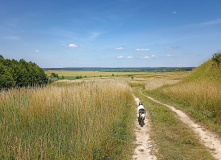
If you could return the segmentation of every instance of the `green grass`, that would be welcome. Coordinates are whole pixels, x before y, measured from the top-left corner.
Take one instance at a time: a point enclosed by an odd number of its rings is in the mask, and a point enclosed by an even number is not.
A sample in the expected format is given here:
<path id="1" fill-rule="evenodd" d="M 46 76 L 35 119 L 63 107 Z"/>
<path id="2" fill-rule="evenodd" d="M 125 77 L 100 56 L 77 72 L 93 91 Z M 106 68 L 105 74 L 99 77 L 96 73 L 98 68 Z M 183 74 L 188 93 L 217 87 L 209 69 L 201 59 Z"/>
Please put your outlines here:
<path id="1" fill-rule="evenodd" d="M 221 66 L 214 66 L 212 60 L 210 60 L 204 63 L 200 66 L 195 69 L 192 74 L 185 79 L 185 81 L 190 82 L 196 82 L 204 80 L 205 81 L 213 82 L 217 82 L 221 83 Z"/>

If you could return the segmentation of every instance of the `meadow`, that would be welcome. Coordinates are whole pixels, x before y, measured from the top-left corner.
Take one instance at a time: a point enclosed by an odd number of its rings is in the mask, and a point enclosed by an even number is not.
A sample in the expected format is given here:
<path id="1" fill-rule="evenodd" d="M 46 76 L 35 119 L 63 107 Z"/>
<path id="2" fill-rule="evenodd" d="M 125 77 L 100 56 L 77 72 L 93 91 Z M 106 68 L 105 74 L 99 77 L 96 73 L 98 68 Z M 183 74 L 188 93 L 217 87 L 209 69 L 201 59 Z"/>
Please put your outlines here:
<path id="1" fill-rule="evenodd" d="M 44 88 L 34 88 L 30 89 L 26 88 L 16 89 L 1 92 L 0 101 L 0 154 L 0 159 L 127 159 L 132 156 L 133 150 L 134 133 L 133 132 L 134 108 L 135 103 L 132 94 L 131 88 L 125 82 L 108 80 L 97 80 L 97 81 L 70 83 L 67 85 L 57 84 L 55 83 Z"/>
<path id="2" fill-rule="evenodd" d="M 74 71 L 47 71 L 48 76 L 53 72 L 61 76 L 67 77 L 63 80 L 57 81 L 43 88 L 26 88 L 14 89 L 0 92 L 0 133 L 0 159 L 131 159 L 133 153 L 135 137 L 134 136 L 134 121 L 136 118 L 136 105 L 133 96 L 139 97 L 148 111 L 150 117 L 152 129 L 150 132 L 151 138 L 154 142 L 157 149 L 156 154 L 159 159 L 198 159 L 200 154 L 200 159 L 214 159 L 207 150 L 199 141 L 198 137 L 185 125 L 177 118 L 176 114 L 162 106 L 151 101 L 144 96 L 148 95 L 154 97 L 159 100 L 173 105 L 177 108 L 184 111 L 208 128 L 219 134 L 221 130 L 219 118 L 220 110 L 221 89 L 219 80 L 213 76 L 206 75 L 202 78 L 203 73 L 197 71 L 163 72 L 104 72 L 82 71 L 78 72 Z M 76 76 L 82 76 L 82 79 L 75 79 Z"/>

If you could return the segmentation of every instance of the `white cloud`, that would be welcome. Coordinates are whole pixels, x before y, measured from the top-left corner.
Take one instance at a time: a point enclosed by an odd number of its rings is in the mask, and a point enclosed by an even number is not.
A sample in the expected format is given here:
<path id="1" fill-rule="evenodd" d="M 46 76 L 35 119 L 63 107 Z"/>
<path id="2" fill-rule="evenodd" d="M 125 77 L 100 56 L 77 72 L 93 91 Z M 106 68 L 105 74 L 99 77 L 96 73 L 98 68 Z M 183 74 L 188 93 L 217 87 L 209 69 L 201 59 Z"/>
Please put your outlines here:
<path id="1" fill-rule="evenodd" d="M 165 49 L 172 50 L 180 48 L 180 46 L 169 46 L 171 47 L 168 47 Z"/>
<path id="2" fill-rule="evenodd" d="M 37 53 L 39 53 L 39 50 L 36 49 L 34 52 Z"/>
<path id="3" fill-rule="evenodd" d="M 91 32 L 89 38 L 89 40 L 93 40 L 100 36 L 102 33 L 98 32 Z"/>
<path id="4" fill-rule="evenodd" d="M 123 56 L 117 56 L 118 60 L 119 59 L 123 58 Z"/>
<path id="5" fill-rule="evenodd" d="M 185 27 L 202 27 L 206 26 L 217 25 L 221 24 L 221 18 L 217 18 L 219 19 L 210 20 L 212 21 L 207 21 L 195 24 L 190 24 Z"/>
<path id="6" fill-rule="evenodd" d="M 136 51 L 149 51 L 151 49 L 136 49 Z"/>
<path id="7" fill-rule="evenodd" d="M 8 36 L 6 37 L 5 38 L 5 39 L 12 40 L 20 40 L 20 37 L 16 36 Z"/>
<path id="8" fill-rule="evenodd" d="M 178 12 L 174 11 L 171 13 L 175 14 Z"/>
<path id="9" fill-rule="evenodd" d="M 68 47 L 75 48 L 77 48 L 79 46 L 75 44 L 69 44 Z"/>
<path id="10" fill-rule="evenodd" d="M 173 55 L 167 55 L 167 57 L 171 57 Z"/>
<path id="11" fill-rule="evenodd" d="M 122 47 L 119 47 L 114 49 L 118 50 L 124 50 L 124 48 Z"/>
<path id="12" fill-rule="evenodd" d="M 133 56 L 129 56 L 126 58 L 131 59 L 133 58 Z"/>
<path id="13" fill-rule="evenodd" d="M 155 57 L 155 55 L 148 56 L 144 55 L 140 58 L 147 59 L 151 59 Z"/>
<path id="14" fill-rule="evenodd" d="M 93 41 L 97 39 L 99 37 L 105 33 L 104 31 L 96 32 L 98 31 L 92 31 L 94 32 L 89 32 L 89 34 L 88 38 L 87 38 L 83 40 L 89 41 Z"/>
<path id="15" fill-rule="evenodd" d="M 203 22 L 198 25 L 213 25 L 220 24 L 221 22 L 221 18 L 217 19 L 210 21 Z"/>

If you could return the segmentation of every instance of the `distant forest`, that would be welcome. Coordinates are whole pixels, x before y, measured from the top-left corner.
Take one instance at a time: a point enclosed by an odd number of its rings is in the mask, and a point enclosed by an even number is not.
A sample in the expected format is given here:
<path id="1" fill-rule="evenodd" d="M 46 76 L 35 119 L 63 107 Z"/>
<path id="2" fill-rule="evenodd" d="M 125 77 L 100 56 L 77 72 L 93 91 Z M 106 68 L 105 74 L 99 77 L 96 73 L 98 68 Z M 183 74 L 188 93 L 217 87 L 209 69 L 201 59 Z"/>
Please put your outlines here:
<path id="1" fill-rule="evenodd" d="M 37 66 L 35 63 L 31 62 L 26 62 L 26 61 L 22 59 L 18 61 L 17 61 L 13 59 L 12 60 L 8 59 L 4 59 L 4 58 L 1 54 L 0 56 L 0 91 L 2 88 L 7 89 L 13 87 L 17 87 L 36 86 L 40 86 L 45 85 L 48 83 L 48 79 L 46 74 L 45 74 L 44 70 Z"/>
<path id="2" fill-rule="evenodd" d="M 54 70 L 71 71 L 91 71 L 108 72 L 167 72 L 184 71 L 191 71 L 196 67 L 151 67 L 135 68 L 104 68 L 88 67 L 84 67 L 80 68 L 43 68 L 45 71 L 50 70 Z"/>

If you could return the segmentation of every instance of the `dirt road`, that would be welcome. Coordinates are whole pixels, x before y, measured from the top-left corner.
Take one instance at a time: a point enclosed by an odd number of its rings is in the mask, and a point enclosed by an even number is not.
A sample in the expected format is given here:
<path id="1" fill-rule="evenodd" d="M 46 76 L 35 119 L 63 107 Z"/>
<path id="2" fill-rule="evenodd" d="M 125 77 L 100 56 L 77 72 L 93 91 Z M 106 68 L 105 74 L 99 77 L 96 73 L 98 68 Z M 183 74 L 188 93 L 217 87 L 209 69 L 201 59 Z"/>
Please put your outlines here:
<path id="1" fill-rule="evenodd" d="M 153 97 L 146 96 L 146 97 L 155 102 L 165 106 L 169 108 L 173 111 L 178 115 L 180 120 L 184 123 L 188 125 L 200 138 L 201 139 L 201 143 L 208 148 L 209 148 L 211 153 L 214 157 L 215 158 L 221 160 L 221 141 L 218 137 L 218 136 L 211 132 L 207 130 L 202 126 L 199 126 L 201 125 L 195 123 L 192 119 L 183 112 L 180 110 L 176 109 L 172 106 L 165 104 L 159 101 L 152 98 Z"/>
<path id="2" fill-rule="evenodd" d="M 136 126 L 135 133 L 136 131 L 136 145 L 137 147 L 135 149 L 134 154 L 132 158 L 134 160 L 155 160 L 157 159 L 155 155 L 153 155 L 153 151 L 154 149 L 152 144 L 152 140 L 151 142 L 149 132 L 150 131 L 150 127 L 149 118 L 148 113 L 144 122 L 145 124 L 142 128 L 139 124 L 138 119 L 135 120 Z M 137 106 L 139 103 L 139 99 L 137 98 L 135 98 L 135 101 L 137 102 Z"/>

